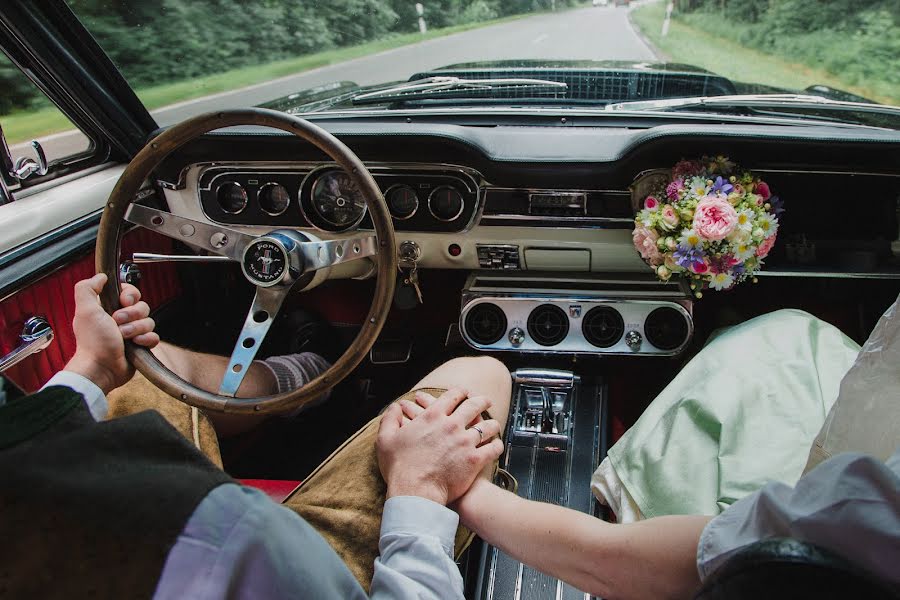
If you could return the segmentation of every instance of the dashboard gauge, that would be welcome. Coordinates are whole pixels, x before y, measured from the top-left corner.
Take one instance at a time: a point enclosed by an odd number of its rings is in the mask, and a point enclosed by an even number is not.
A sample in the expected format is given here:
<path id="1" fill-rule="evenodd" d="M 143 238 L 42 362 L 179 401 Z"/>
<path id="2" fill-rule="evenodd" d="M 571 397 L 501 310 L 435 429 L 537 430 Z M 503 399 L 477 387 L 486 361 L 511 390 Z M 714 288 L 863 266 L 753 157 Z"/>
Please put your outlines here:
<path id="1" fill-rule="evenodd" d="M 316 214 L 328 224 L 341 229 L 350 227 L 362 220 L 366 210 L 366 203 L 360 191 L 349 175 L 341 171 L 331 171 L 319 177 L 313 185 L 311 203 Z"/>
<path id="2" fill-rule="evenodd" d="M 219 185 L 216 190 L 216 199 L 220 208 L 225 212 L 231 214 L 237 214 L 243 211 L 247 204 L 248 197 L 245 189 L 238 183 L 231 181 L 227 181 Z"/>
<path id="3" fill-rule="evenodd" d="M 419 202 L 416 192 L 411 186 L 401 184 L 390 187 L 386 194 L 389 208 L 391 213 L 394 218 L 402 220 L 408 219 L 413 216 L 418 208 Z"/>
<path id="4" fill-rule="evenodd" d="M 459 217 L 463 210 L 464 206 L 464 200 L 462 195 L 456 187 L 448 186 L 439 186 L 433 190 L 429 196 L 428 202 L 430 211 L 434 217 L 441 221 L 452 221 Z"/>
<path id="5" fill-rule="evenodd" d="M 283 214 L 287 209 L 290 203 L 290 194 L 285 186 L 277 183 L 270 182 L 263 185 L 258 192 L 258 201 L 261 209 L 266 213 L 272 216 L 277 216 Z"/>

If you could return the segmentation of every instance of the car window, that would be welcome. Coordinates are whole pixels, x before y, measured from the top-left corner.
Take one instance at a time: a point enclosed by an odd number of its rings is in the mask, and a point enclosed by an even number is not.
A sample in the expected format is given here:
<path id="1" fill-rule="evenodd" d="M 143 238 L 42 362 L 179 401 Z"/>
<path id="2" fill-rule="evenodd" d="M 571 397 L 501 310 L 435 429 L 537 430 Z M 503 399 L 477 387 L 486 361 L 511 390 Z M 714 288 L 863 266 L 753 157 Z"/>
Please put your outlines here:
<path id="1" fill-rule="evenodd" d="M 73 124 L 22 71 L 4 55 L 0 54 L 0 121 L 9 148 L 12 161 L 25 157 L 38 161 L 32 142 L 36 141 L 40 144 L 51 169 L 70 158 L 88 153 L 93 145 L 91 139 Z M 15 187 L 27 184 L 41 176 L 36 173 L 24 180 L 19 180 L 6 174 L 8 185 Z"/>

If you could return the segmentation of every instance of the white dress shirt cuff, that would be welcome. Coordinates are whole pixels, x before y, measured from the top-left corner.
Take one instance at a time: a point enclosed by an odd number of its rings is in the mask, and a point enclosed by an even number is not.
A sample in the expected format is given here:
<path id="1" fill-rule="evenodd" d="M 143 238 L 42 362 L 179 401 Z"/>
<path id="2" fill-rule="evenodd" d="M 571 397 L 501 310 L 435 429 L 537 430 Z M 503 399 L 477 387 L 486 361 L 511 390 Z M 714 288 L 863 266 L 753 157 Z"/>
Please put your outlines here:
<path id="1" fill-rule="evenodd" d="M 385 500 L 381 529 L 381 537 L 391 534 L 406 534 L 418 537 L 428 536 L 437 538 L 447 555 L 453 558 L 454 544 L 456 532 L 459 522 L 458 514 L 446 507 L 425 498 L 414 496 L 396 496 Z"/>
<path id="2" fill-rule="evenodd" d="M 100 421 L 106 418 L 108 411 L 108 402 L 102 390 L 93 382 L 87 378 L 79 374 L 68 371 L 58 371 L 41 389 L 53 386 L 61 386 L 68 387 L 83 396 L 90 412 L 96 421 Z"/>

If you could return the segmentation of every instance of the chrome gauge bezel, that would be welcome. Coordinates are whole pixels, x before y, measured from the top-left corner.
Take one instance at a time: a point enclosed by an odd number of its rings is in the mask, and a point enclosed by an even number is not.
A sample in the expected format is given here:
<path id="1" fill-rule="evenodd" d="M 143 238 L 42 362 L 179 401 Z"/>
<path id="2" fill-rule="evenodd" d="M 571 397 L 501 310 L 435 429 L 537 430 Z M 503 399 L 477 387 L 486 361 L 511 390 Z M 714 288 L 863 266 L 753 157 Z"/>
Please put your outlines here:
<path id="1" fill-rule="evenodd" d="M 316 186 L 322 178 L 332 174 L 343 174 L 350 177 L 347 173 L 340 169 L 330 168 L 312 170 L 301 182 L 298 191 L 299 204 L 302 215 L 315 229 L 325 232 L 344 232 L 358 227 L 368 213 L 368 204 L 363 197 L 363 210 L 356 221 L 343 225 L 335 224 L 322 215 L 316 206 L 314 190 Z M 307 182 L 311 182 L 308 199 L 313 215 L 309 214 L 302 200 L 303 189 L 307 186 Z M 322 227 L 323 221 L 329 227 Z"/>
<path id="2" fill-rule="evenodd" d="M 249 196 L 245 187 L 236 181 L 230 180 L 226 180 L 217 185 L 214 192 L 214 197 L 217 205 L 224 213 L 236 215 L 240 214 L 247 208 Z M 219 192 L 224 185 L 233 185 L 242 191 L 243 203 L 239 209 L 235 211 L 227 210 L 222 204 L 219 199 Z"/>
<path id="3" fill-rule="evenodd" d="M 408 220 L 415 216 L 420 206 L 419 196 L 415 189 L 411 185 L 403 183 L 398 183 L 388 187 L 384 194 L 385 200 L 392 218 L 394 219 L 403 221 Z M 415 206 L 412 212 L 406 216 L 398 216 L 393 212 L 390 198 L 394 190 L 399 188 L 407 188 L 412 191 L 415 199 Z"/>
<path id="4" fill-rule="evenodd" d="M 458 219 L 465 210 L 465 199 L 462 193 L 455 186 L 444 184 L 434 188 L 429 194 L 428 199 L 428 206 L 430 214 L 437 220 L 443 222 L 452 222 Z M 432 203 L 435 193 L 445 188 L 451 189 L 459 195 L 461 199 L 460 207 L 457 213 L 453 217 L 448 219 L 442 218 L 435 214 Z"/>
<path id="5" fill-rule="evenodd" d="M 261 211 L 270 216 L 276 217 L 286 213 L 293 201 L 290 191 L 286 186 L 277 182 L 271 181 L 264 184 L 258 188 L 256 197 L 257 199 L 257 203 Z M 282 187 L 288 195 L 288 201 L 284 208 L 280 211 L 274 212 L 267 210 L 263 205 L 261 199 L 265 190 L 270 187 Z"/>

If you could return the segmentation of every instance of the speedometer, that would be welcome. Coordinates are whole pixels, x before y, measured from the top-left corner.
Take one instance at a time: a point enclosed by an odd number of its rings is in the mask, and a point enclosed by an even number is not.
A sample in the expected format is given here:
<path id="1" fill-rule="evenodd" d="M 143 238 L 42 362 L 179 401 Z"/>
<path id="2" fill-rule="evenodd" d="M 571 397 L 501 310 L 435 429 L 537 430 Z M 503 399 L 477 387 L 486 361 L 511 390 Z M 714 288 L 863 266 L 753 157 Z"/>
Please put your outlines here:
<path id="1" fill-rule="evenodd" d="M 340 171 L 331 171 L 320 176 L 313 185 L 311 203 L 316 214 L 328 224 L 341 229 L 352 227 L 361 221 L 366 211 L 366 204 L 361 192 L 348 174 Z"/>

